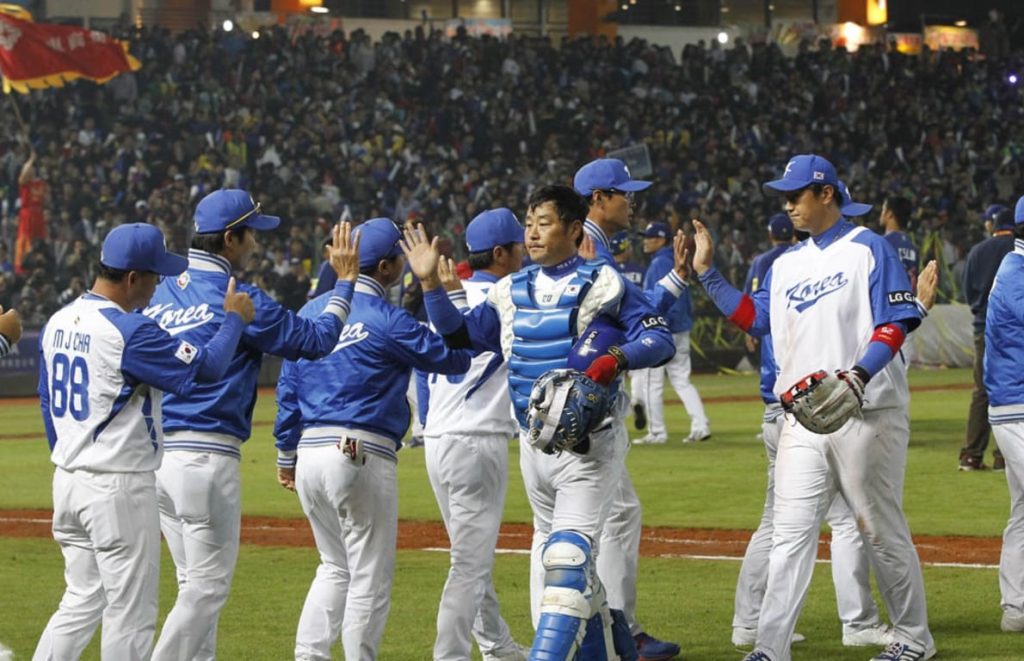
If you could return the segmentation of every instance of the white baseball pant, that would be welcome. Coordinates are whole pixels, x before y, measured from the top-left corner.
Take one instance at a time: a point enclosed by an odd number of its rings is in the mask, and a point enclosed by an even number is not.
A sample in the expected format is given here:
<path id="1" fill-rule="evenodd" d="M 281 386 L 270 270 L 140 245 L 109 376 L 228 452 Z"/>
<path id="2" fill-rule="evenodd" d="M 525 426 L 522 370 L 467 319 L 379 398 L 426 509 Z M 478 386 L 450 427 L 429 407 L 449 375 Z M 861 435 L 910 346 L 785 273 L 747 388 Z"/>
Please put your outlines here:
<path id="1" fill-rule="evenodd" d="M 160 553 L 159 518 L 153 472 L 125 473 L 96 473 L 82 470 L 71 472 L 56 467 L 53 482 L 53 533 L 64 554 L 66 589 L 57 611 L 49 620 L 33 656 L 35 661 L 78 659 L 102 620 L 101 658 L 119 661 L 149 659 L 157 621 Z"/>
<path id="2" fill-rule="evenodd" d="M 674 357 L 665 365 L 661 367 L 635 371 L 631 373 L 637 381 L 643 403 L 647 411 L 650 436 L 658 438 L 668 438 L 664 418 L 664 384 L 666 372 L 673 388 L 679 396 L 690 419 L 691 432 L 709 429 L 709 422 L 699 393 L 690 381 L 691 367 L 689 332 L 673 333 L 676 349 Z"/>
<path id="3" fill-rule="evenodd" d="M 992 425 L 996 441 L 1006 461 L 1006 476 L 1010 494 L 1011 510 L 1007 526 L 1004 531 L 999 570 L 999 578 L 1001 598 L 1001 606 L 1004 612 L 1011 616 L 1020 617 L 1024 616 L 1024 422 L 1011 422 Z"/>
<path id="4" fill-rule="evenodd" d="M 609 608 L 621 610 L 634 636 L 644 631 L 636 620 L 637 584 L 639 552 L 642 528 L 642 512 L 641 505 L 627 469 L 623 466 L 620 479 L 616 487 L 600 539 L 600 551 L 596 564 L 597 572 L 606 592 Z"/>
<path id="5" fill-rule="evenodd" d="M 331 647 L 340 634 L 346 659 L 350 661 L 368 661 L 375 659 L 389 611 L 397 542 L 397 477 L 396 462 L 361 450 L 353 460 L 335 446 L 304 447 L 300 444 L 297 455 L 296 487 L 303 510 L 310 522 L 321 560 L 306 598 L 298 624 L 295 651 L 296 661 L 331 659 Z"/>
<path id="6" fill-rule="evenodd" d="M 600 557 L 599 541 L 615 492 L 607 485 L 618 484 L 628 443 L 628 436 L 620 414 L 610 427 L 592 434 L 590 453 L 583 455 L 567 452 L 555 455 L 547 455 L 530 445 L 524 432 L 520 436 L 520 465 L 528 498 L 533 513 L 534 533 L 531 555 L 531 612 L 535 629 L 539 621 L 545 573 L 541 558 L 543 547 L 552 531 L 572 530 L 587 536 L 593 543 L 595 556 Z M 620 409 L 624 412 L 626 401 L 622 396 Z M 594 585 L 595 593 L 600 589 L 599 585 Z"/>
<path id="7" fill-rule="evenodd" d="M 450 541 L 450 568 L 438 607 L 437 634 L 433 651 L 435 661 L 461 661 L 470 658 L 474 638 L 482 653 L 498 656 L 514 653 L 518 648 L 502 616 L 492 577 L 495 554 L 507 487 L 509 437 L 501 434 L 451 434 L 425 437 L 425 458 L 427 471 Z"/>
<path id="8" fill-rule="evenodd" d="M 163 626 L 153 654 L 154 661 L 212 661 L 216 655 L 216 632 L 220 612 L 227 600 L 238 556 L 241 510 L 239 459 L 225 454 L 184 450 L 165 451 L 162 466 L 156 473 L 161 529 L 175 564 L 178 586 L 177 599 Z"/>
<path id="9" fill-rule="evenodd" d="M 838 432 L 828 435 L 813 434 L 794 422 L 786 422 L 781 433 L 775 470 L 774 528 L 767 585 L 758 625 L 757 648 L 768 653 L 774 661 L 790 661 L 789 643 L 813 573 L 820 525 L 837 491 L 841 492 L 862 526 L 879 589 L 893 623 L 895 640 L 919 649 L 930 649 L 934 643 L 928 627 L 924 589 L 919 560 L 901 507 L 900 484 L 894 483 L 890 461 L 904 467 L 909 435 L 909 419 L 906 409 L 864 410 L 862 418 L 852 418 Z"/>
<path id="10" fill-rule="evenodd" d="M 868 556 L 854 518 L 841 494 L 837 493 L 825 517 L 832 529 L 831 543 L 832 573 L 840 619 L 845 635 L 876 626 L 880 623 L 879 613 L 871 593 Z M 780 436 L 785 419 L 778 403 L 766 406 L 762 430 L 762 435 L 768 460 L 768 474 L 765 504 L 760 524 L 748 544 L 740 570 L 735 594 L 733 628 L 757 629 L 767 580 L 769 557 L 772 545 L 776 455 Z"/>

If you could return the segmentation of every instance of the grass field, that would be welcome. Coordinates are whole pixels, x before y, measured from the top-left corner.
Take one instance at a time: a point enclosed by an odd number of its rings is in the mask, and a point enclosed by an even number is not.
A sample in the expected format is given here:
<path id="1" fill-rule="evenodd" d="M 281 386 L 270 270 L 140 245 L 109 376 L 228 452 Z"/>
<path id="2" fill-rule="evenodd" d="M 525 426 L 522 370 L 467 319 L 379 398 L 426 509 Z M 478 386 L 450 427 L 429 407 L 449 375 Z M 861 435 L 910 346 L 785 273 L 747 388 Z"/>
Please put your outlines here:
<path id="1" fill-rule="evenodd" d="M 664 446 L 637 446 L 627 460 L 644 508 L 644 525 L 753 529 L 763 501 L 764 453 L 759 441 L 760 410 L 753 376 L 701 376 L 695 380 L 708 405 L 714 436 L 711 442 L 685 446 L 677 441 L 689 427 L 680 404 L 667 407 L 672 442 Z M 914 533 L 999 536 L 1010 510 L 1004 476 L 990 472 L 963 474 L 956 471 L 957 450 L 962 443 L 970 374 L 962 370 L 911 373 L 914 386 L 912 435 L 904 502 Z M 687 660 L 739 659 L 729 642 L 733 592 L 739 562 L 645 557 L 641 562 L 639 617 L 654 634 L 682 642 Z M 243 547 L 232 594 L 220 623 L 220 657 L 224 659 L 288 659 L 299 611 L 317 560 L 313 549 Z M 998 584 L 995 569 L 928 567 L 925 574 L 933 629 L 943 659 L 1024 659 L 1024 638 L 999 632 Z M 63 589 L 61 555 L 51 539 L 0 539 L 0 641 L 15 649 L 18 658 L 28 658 Z M 447 558 L 443 553 L 402 551 L 399 555 L 391 613 L 381 650 L 381 659 L 429 660 L 437 598 L 445 577 Z M 4 477 L 0 485 L 0 509 L 50 507 L 50 467 L 36 408 L 28 405 L 0 406 Z M 275 407 L 266 396 L 257 405 L 255 433 L 243 457 L 243 512 L 301 518 L 296 498 L 276 485 L 270 427 Z M 868 659 L 871 651 L 842 649 L 828 567 L 820 564 L 798 629 L 810 640 L 794 649 L 794 659 Z M 511 628 L 522 643 L 529 640 L 527 559 L 519 554 L 498 556 L 496 581 Z M 439 516 L 424 472 L 422 451 L 406 449 L 399 454 L 400 514 L 403 519 L 437 520 Z M 530 513 L 517 471 L 512 469 L 506 513 L 507 521 L 528 522 Z M 174 599 L 172 565 L 164 556 L 161 618 Z M 98 658 L 95 642 L 85 658 Z"/>

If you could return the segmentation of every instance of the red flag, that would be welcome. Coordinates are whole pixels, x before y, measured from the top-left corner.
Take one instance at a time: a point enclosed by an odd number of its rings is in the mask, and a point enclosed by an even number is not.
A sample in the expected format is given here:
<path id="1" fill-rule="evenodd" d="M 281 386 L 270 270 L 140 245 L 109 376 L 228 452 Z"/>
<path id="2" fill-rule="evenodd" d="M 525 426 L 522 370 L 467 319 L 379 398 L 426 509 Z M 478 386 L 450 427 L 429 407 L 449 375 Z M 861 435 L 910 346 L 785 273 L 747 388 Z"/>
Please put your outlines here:
<path id="1" fill-rule="evenodd" d="M 3 76 L 4 91 L 8 92 L 12 89 L 25 94 L 30 90 L 51 87 L 61 87 L 67 82 L 80 78 L 85 78 L 102 84 L 120 73 L 140 69 L 140 62 L 127 52 L 127 44 L 104 33 L 79 27 L 31 22 L 0 12 L 0 72 Z"/>

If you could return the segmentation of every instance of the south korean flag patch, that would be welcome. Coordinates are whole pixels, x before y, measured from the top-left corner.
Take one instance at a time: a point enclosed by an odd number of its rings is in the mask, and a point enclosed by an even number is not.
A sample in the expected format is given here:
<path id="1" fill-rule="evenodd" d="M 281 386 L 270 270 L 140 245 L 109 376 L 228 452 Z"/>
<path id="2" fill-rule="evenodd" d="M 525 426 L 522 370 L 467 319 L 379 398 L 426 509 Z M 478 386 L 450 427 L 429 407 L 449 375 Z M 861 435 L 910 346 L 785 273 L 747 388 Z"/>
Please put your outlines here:
<path id="1" fill-rule="evenodd" d="M 182 341 L 177 349 L 175 353 L 175 358 L 186 364 L 191 364 L 199 352 L 195 346 L 185 341 Z"/>

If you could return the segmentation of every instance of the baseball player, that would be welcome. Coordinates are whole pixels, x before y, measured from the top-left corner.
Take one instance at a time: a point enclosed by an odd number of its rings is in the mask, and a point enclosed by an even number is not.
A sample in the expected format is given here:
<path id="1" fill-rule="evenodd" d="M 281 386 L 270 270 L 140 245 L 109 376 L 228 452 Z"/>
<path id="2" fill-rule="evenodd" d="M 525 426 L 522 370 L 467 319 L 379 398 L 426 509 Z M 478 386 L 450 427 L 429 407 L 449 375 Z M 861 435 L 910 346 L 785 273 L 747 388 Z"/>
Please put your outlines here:
<path id="1" fill-rule="evenodd" d="M 588 660 L 613 658 L 616 652 L 601 642 L 592 650 L 583 641 L 587 629 L 600 641 L 602 629 L 611 638 L 602 586 L 593 564 L 594 551 L 616 494 L 607 485 L 620 483 L 628 441 L 622 417 L 626 407 L 625 397 L 617 398 L 614 416 L 591 435 L 589 453 L 566 452 L 551 456 L 533 445 L 525 429 L 528 400 L 535 380 L 549 370 L 565 367 L 569 348 L 596 317 L 605 313 L 624 327 L 627 341 L 593 358 L 587 375 L 600 384 L 612 385 L 622 370 L 652 366 L 669 360 L 674 349 L 667 327 L 636 288 L 628 286 L 614 267 L 602 261 L 585 261 L 577 254 L 587 210 L 584 200 L 571 188 L 545 185 L 529 198 L 525 240 L 533 265 L 499 281 L 491 288 L 486 301 L 462 317 L 440 288 L 436 273 L 438 257 L 436 241 L 429 243 L 418 233 L 407 233 L 406 251 L 413 269 L 423 284 L 429 318 L 451 344 L 501 353 L 509 365 L 509 389 L 520 429 L 521 469 L 534 516 L 534 556 L 539 559 L 530 584 L 536 634 L 530 659 L 572 659 L 583 643 Z"/>
<path id="2" fill-rule="evenodd" d="M 252 298 L 256 311 L 255 320 L 246 328 L 223 381 L 200 385 L 185 394 L 166 393 L 162 405 L 166 455 L 156 475 L 161 517 L 161 527 L 177 569 L 178 597 L 164 624 L 153 653 L 157 661 L 215 658 L 217 620 L 228 595 L 238 555 L 241 511 L 239 462 L 241 446 L 250 437 L 258 376 L 264 352 L 291 359 L 320 357 L 332 351 L 346 318 L 358 269 L 357 249 L 350 244 L 347 223 L 333 229 L 330 261 L 339 278 L 321 317 L 304 320 L 252 285 L 239 286 Z M 276 229 L 281 219 L 265 214 L 246 190 L 228 189 L 210 192 L 196 206 L 188 269 L 178 277 L 161 282 L 144 314 L 156 320 L 169 334 L 197 345 L 206 341 L 224 317 L 218 303 L 233 271 L 242 269 L 257 248 L 256 232 Z"/>
<path id="3" fill-rule="evenodd" d="M 783 194 L 794 227 L 808 231 L 811 237 L 775 260 L 760 290 L 749 296 L 735 290 L 712 265 L 713 242 L 703 223 L 693 221 L 697 231 L 694 268 L 715 304 L 742 329 L 760 337 L 769 333 L 778 370 L 774 394 L 795 412 L 798 422 L 786 422 L 780 434 L 775 472 L 774 532 L 765 597 L 758 622 L 757 645 L 746 661 L 788 661 L 794 627 L 812 575 L 820 524 L 837 491 L 843 495 L 856 516 L 869 547 L 881 593 L 894 626 L 893 641 L 875 661 L 918 661 L 936 654 L 929 628 L 920 566 L 901 507 L 900 484 L 893 483 L 892 466 L 904 467 L 909 436 L 908 395 L 905 368 L 893 361 L 906 334 L 921 321 L 906 273 L 890 245 L 881 237 L 842 218 L 837 176 L 831 163 L 817 155 L 799 155 L 790 160 L 781 179 L 765 183 L 765 193 Z M 837 407 L 820 405 L 831 396 Z"/>
<path id="4" fill-rule="evenodd" d="M 1002 260 L 988 299 L 985 330 L 984 380 L 989 402 L 989 417 L 996 441 L 1005 459 L 1006 475 L 1011 501 L 1011 513 L 1004 535 L 999 570 L 1002 615 L 1000 628 L 1006 632 L 1024 632 L 1024 383 L 1021 378 L 1024 373 L 1024 277 L 1024 197 L 1020 197 L 1015 206 L 1014 250 Z"/>
<path id="5" fill-rule="evenodd" d="M 491 577 L 507 487 L 508 443 L 517 430 L 508 392 L 508 369 L 500 353 L 485 351 L 474 357 L 468 372 L 462 375 L 428 375 L 429 407 L 424 427 L 425 461 L 430 481 L 450 539 L 450 568 L 438 608 L 437 633 L 433 654 L 434 661 L 461 661 L 471 657 L 472 638 L 475 638 L 485 661 L 518 661 L 527 658 L 515 642 L 502 616 Z M 483 304 L 495 282 L 521 268 L 523 252 L 523 228 L 513 213 L 505 207 L 481 212 L 468 225 L 465 234 L 473 276 L 462 282 L 461 303 L 473 307 Z"/>
<path id="6" fill-rule="evenodd" d="M 627 281 L 642 288 L 644 272 L 643 266 L 634 261 L 632 241 L 629 234 L 626 230 L 621 230 L 609 237 L 609 249 L 620 272 Z M 630 403 L 634 416 L 634 425 L 637 430 L 644 430 L 647 425 L 647 416 L 640 390 L 640 383 L 637 376 L 645 370 L 636 370 L 630 377 Z"/>
<path id="7" fill-rule="evenodd" d="M 682 439 L 684 443 L 704 441 L 711 437 L 710 426 L 699 393 L 690 381 L 691 363 L 690 355 L 689 332 L 692 325 L 692 302 L 687 287 L 676 301 L 663 313 L 672 332 L 676 346 L 675 357 L 662 368 L 647 370 L 638 376 L 650 424 L 650 432 L 635 443 L 664 444 L 667 439 L 667 431 L 665 427 L 663 390 L 666 371 L 674 389 L 682 401 L 691 422 L 690 434 Z M 673 249 L 669 244 L 670 229 L 666 223 L 654 222 L 645 227 L 643 249 L 651 260 L 644 278 L 644 289 L 648 290 L 674 269 Z"/>
<path id="8" fill-rule="evenodd" d="M 597 559 L 597 571 L 607 591 L 609 606 L 623 612 L 634 638 L 642 661 L 661 661 L 678 655 L 680 650 L 677 643 L 662 641 L 646 633 L 636 619 L 637 577 L 642 517 L 641 505 L 627 470 L 623 469 L 618 487 L 605 524 L 601 546 L 602 552 Z M 615 266 L 608 236 L 620 231 L 630 231 L 633 206 L 633 195 L 650 187 L 652 182 L 633 180 L 625 163 L 618 159 L 597 159 L 581 167 L 574 176 L 574 189 L 586 198 L 589 207 L 583 229 L 594 248 L 597 260 Z M 652 287 L 642 291 L 627 282 L 627 289 L 633 289 L 634 295 L 645 297 L 663 318 L 686 290 L 687 286 L 678 265 L 683 262 L 677 259 L 677 269 L 670 271 Z M 646 411 L 642 407 L 634 407 L 634 415 L 646 418 Z M 638 388 L 642 387 L 643 371 L 637 370 Z"/>
<path id="9" fill-rule="evenodd" d="M 989 442 L 990 428 L 987 412 L 989 404 L 983 378 L 983 360 L 986 349 L 985 338 L 987 302 L 996 273 L 1004 257 L 1014 250 L 1014 211 L 1000 205 L 990 205 L 983 214 L 985 226 L 993 235 L 971 248 L 968 254 L 962 282 L 964 295 L 973 315 L 974 357 L 974 386 L 969 407 L 964 447 L 960 451 L 958 471 L 985 470 L 984 455 Z M 993 459 L 993 469 L 1005 468 L 1005 460 L 997 446 Z"/>
<path id="10" fill-rule="evenodd" d="M 331 648 L 340 633 L 346 660 L 374 660 L 389 610 L 397 537 L 397 452 L 409 424 L 409 408 L 405 395 L 413 368 L 441 374 L 463 374 L 470 366 L 471 353 L 447 348 L 443 339 L 386 299 L 387 288 L 398 282 L 404 266 L 398 227 L 389 219 L 377 217 L 360 225 L 359 272 L 349 318 L 331 354 L 319 360 L 286 361 L 277 386 L 278 411 L 274 432 L 279 452 L 279 482 L 297 491 L 303 510 L 310 522 L 321 559 L 297 624 L 295 659 L 331 659 Z M 299 315 L 310 320 L 323 313 L 332 300 L 324 294 L 304 305 Z"/>
<path id="11" fill-rule="evenodd" d="M 17 311 L 13 309 L 4 312 L 2 306 L 0 306 L 0 358 L 4 357 L 10 352 L 20 339 L 22 334 L 22 326 L 20 317 Z"/>
<path id="12" fill-rule="evenodd" d="M 883 201 L 880 217 L 884 238 L 890 243 L 897 253 L 901 262 L 906 270 L 912 286 L 912 290 L 916 291 L 919 266 L 919 251 L 905 230 L 908 225 L 913 210 L 913 206 L 909 199 L 899 196 L 890 196 Z"/>
<path id="13" fill-rule="evenodd" d="M 122 660 L 149 659 L 156 624 L 160 562 L 158 505 L 154 473 L 162 458 L 161 390 L 184 394 L 197 386 L 196 381 L 217 382 L 224 376 L 245 325 L 253 319 L 254 309 L 249 296 L 228 283 L 219 326 L 201 346 L 170 336 L 149 318 L 130 312 L 148 303 L 161 276 L 177 276 L 186 269 L 186 258 L 167 252 L 162 234 L 156 227 L 142 223 L 121 225 L 109 233 L 102 246 L 98 276 L 90 290 L 50 318 L 40 338 L 40 406 L 55 468 L 53 484 L 53 534 L 65 557 L 66 592 L 37 645 L 34 659 L 78 659 L 102 619 L 102 658 Z"/>

